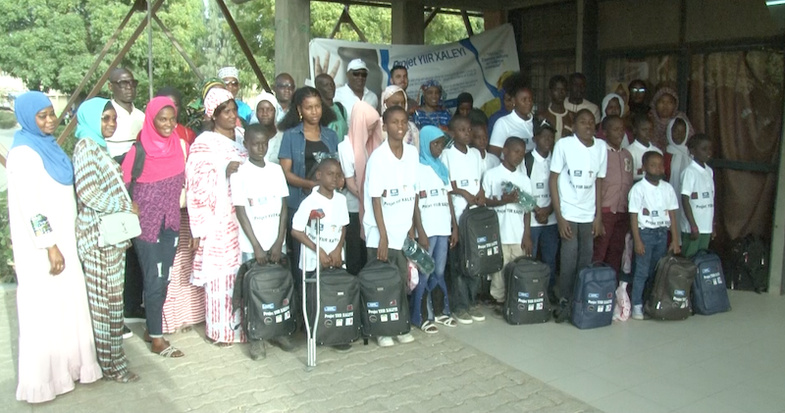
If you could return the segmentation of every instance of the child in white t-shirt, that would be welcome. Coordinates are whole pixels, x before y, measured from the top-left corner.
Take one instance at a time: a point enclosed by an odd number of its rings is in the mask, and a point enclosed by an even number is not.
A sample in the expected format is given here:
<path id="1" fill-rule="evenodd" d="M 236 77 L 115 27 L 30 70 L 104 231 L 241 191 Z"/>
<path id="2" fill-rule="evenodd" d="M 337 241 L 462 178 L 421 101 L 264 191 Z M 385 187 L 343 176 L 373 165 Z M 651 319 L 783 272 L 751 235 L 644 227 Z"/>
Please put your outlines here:
<path id="1" fill-rule="evenodd" d="M 693 257 L 700 249 L 707 249 L 710 241 L 715 236 L 714 221 L 714 198 L 715 194 L 713 169 L 707 164 L 712 155 L 712 142 L 705 134 L 699 134 L 689 138 L 688 147 L 693 159 L 687 168 L 681 173 L 681 189 L 682 211 L 680 218 L 682 249 L 686 257 Z"/>
<path id="2" fill-rule="evenodd" d="M 678 203 L 675 192 L 670 184 L 665 181 L 664 157 L 658 152 L 646 152 L 643 157 L 645 178 L 634 185 L 629 194 L 629 209 L 634 247 L 636 255 L 632 291 L 632 319 L 643 320 L 643 293 L 647 280 L 654 275 L 657 262 L 669 251 L 679 255 L 680 250 L 676 217 Z M 672 238 L 671 245 L 667 247 L 668 230 L 670 229 Z"/>
<path id="3" fill-rule="evenodd" d="M 486 206 L 495 208 L 499 220 L 500 236 L 505 266 L 517 258 L 524 255 L 531 256 L 532 245 L 530 225 L 531 214 L 525 212 L 522 206 L 518 202 L 519 196 L 518 190 L 523 191 L 531 194 L 531 182 L 528 176 L 518 169 L 526 154 L 526 145 L 523 139 L 515 137 L 509 137 L 504 143 L 502 164 L 486 172 L 483 178 L 482 186 L 486 196 Z M 496 310 L 500 315 L 505 299 L 505 282 L 502 271 L 492 274 L 491 281 L 490 294 L 496 301 Z M 508 193 L 504 193 L 502 187 L 505 182 L 510 182 L 519 189 Z"/>
<path id="4" fill-rule="evenodd" d="M 495 123 L 491 134 L 489 150 L 496 155 L 500 155 L 505 142 L 509 137 L 514 136 L 523 139 L 529 152 L 535 149 L 536 146 L 532 140 L 534 133 L 534 129 L 532 109 L 534 104 L 533 93 L 522 75 L 519 73 L 511 76 L 508 80 L 509 90 L 505 90 L 505 94 L 512 94 L 514 101 L 514 106 L 512 111 L 508 114 L 502 117 Z"/>
<path id="5" fill-rule="evenodd" d="M 607 146 L 604 141 L 594 138 L 595 128 L 595 120 L 591 110 L 581 108 L 575 116 L 573 127 L 574 135 L 560 139 L 555 145 L 550 166 L 549 188 L 561 238 L 560 273 L 559 282 L 559 307 L 555 312 L 557 324 L 569 319 L 574 285 L 578 272 L 591 264 L 594 237 L 604 234 L 601 211 L 602 199 L 602 182 L 606 174 L 607 166 Z"/>
<path id="6" fill-rule="evenodd" d="M 501 162 L 498 156 L 487 151 L 489 137 L 488 136 L 488 130 L 487 126 L 488 122 L 488 118 L 482 110 L 478 109 L 472 109 L 469 114 L 471 132 L 470 147 L 477 149 L 480 153 L 483 161 L 484 167 L 483 172 L 491 169 L 501 164 Z"/>
<path id="7" fill-rule="evenodd" d="M 418 204 L 417 174 L 419 165 L 417 149 L 411 145 L 402 143 L 408 129 L 408 115 L 403 107 L 395 106 L 386 110 L 383 117 L 383 127 L 389 137 L 370 155 L 366 168 L 365 180 L 363 225 L 365 230 L 368 260 L 386 261 L 398 267 L 403 286 L 408 282 L 408 262 L 402 250 L 407 237 L 413 238 L 415 229 L 420 233 L 420 244 L 428 250 L 427 236 L 421 225 Z M 377 337 L 379 346 L 386 347 L 395 345 L 391 337 Z M 408 343 L 414 340 L 410 332 L 397 337 L 399 342 Z"/>
<path id="8" fill-rule="evenodd" d="M 462 214 L 467 207 L 477 205 L 485 205 L 485 197 L 481 185 L 481 180 L 484 169 L 484 164 L 479 151 L 468 146 L 470 141 L 471 129 L 469 118 L 458 115 L 449 120 L 449 134 L 455 140 L 452 147 L 444 150 L 440 158 L 447 168 L 452 189 L 451 196 L 453 208 L 451 210 L 453 228 L 458 228 L 458 223 Z M 480 285 L 480 278 L 463 273 L 457 248 L 453 247 L 450 253 L 450 272 L 452 277 L 453 297 L 452 307 L 453 317 L 460 324 L 470 324 L 474 321 L 484 321 L 485 317 L 477 305 L 476 298 Z"/>
<path id="9" fill-rule="evenodd" d="M 644 153 L 652 151 L 662 154 L 662 151 L 650 142 L 653 131 L 653 126 L 651 121 L 646 114 L 636 114 L 633 118 L 633 133 L 635 140 L 626 148 L 632 156 L 633 162 L 633 178 L 635 182 L 640 181 L 644 176 L 643 162 L 642 161 Z"/>

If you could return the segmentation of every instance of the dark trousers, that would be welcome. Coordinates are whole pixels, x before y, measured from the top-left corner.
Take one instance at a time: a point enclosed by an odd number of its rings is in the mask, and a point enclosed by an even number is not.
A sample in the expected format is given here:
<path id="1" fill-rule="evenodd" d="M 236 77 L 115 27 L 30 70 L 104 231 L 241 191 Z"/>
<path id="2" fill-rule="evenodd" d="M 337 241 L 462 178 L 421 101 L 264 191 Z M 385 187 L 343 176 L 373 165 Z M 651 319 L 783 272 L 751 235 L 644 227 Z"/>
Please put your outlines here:
<path id="1" fill-rule="evenodd" d="M 481 283 L 481 277 L 477 276 L 471 276 L 465 273 L 461 264 L 460 249 L 460 245 L 456 245 L 456 247 L 449 250 L 450 275 L 451 287 L 451 295 L 449 298 L 451 310 L 453 314 L 467 310 L 476 305 L 476 297 L 479 292 Z"/>
<path id="2" fill-rule="evenodd" d="M 146 313 L 146 321 L 148 333 L 152 337 L 162 337 L 162 314 L 170 273 L 173 263 L 178 241 L 178 232 L 164 228 L 160 233 L 157 242 L 147 242 L 136 238 L 132 241 L 136 249 L 144 278 L 144 297 Z"/>
<path id="3" fill-rule="evenodd" d="M 559 288 L 559 297 L 562 301 L 566 300 L 568 303 L 572 301 L 575 281 L 580 270 L 591 265 L 593 252 L 593 244 L 592 223 L 577 223 L 568 221 L 572 234 L 571 240 L 561 239 L 561 246 Z"/>
<path id="4" fill-rule="evenodd" d="M 361 229 L 359 213 L 349 213 L 350 221 L 346 229 L 345 244 L 345 256 L 347 272 L 353 275 L 358 275 L 360 271 L 365 265 L 367 261 L 367 254 L 365 241 L 361 238 Z"/>
<path id="5" fill-rule="evenodd" d="M 606 235 L 596 238 L 594 242 L 594 251 L 592 261 L 597 262 L 604 262 L 613 268 L 616 272 L 617 276 L 617 281 L 621 273 L 620 271 L 625 245 L 625 238 L 627 233 L 630 229 L 630 221 L 628 213 L 619 213 L 603 212 L 603 223 Z"/>
<path id="6" fill-rule="evenodd" d="M 139 260 L 135 247 L 132 245 L 126 252 L 124 287 L 123 293 L 124 307 L 124 315 L 130 316 L 142 311 L 143 283 L 143 278 L 142 269 L 140 265 Z"/>
<path id="7" fill-rule="evenodd" d="M 548 288 L 549 294 L 553 294 L 553 291 L 556 284 L 556 260 L 559 248 L 559 234 L 557 225 L 547 225 L 545 226 L 531 227 L 531 235 L 533 246 L 532 256 L 536 258 L 539 252 L 540 258 L 551 269 Z"/>

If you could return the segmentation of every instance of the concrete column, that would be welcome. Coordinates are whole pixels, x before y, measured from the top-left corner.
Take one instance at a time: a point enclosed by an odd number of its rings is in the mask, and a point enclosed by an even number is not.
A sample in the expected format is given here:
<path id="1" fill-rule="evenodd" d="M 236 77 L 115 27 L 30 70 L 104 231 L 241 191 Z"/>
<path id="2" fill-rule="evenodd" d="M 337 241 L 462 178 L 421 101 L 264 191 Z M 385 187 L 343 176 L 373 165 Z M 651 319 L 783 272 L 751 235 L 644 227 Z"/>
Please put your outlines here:
<path id="1" fill-rule="evenodd" d="M 309 52 L 310 30 L 310 0 L 275 0 L 275 67 L 276 75 L 282 72 L 286 72 L 292 75 L 298 88 L 302 86 L 309 75 Z"/>
<path id="2" fill-rule="evenodd" d="M 391 28 L 393 44 L 411 44 L 420 45 L 424 44 L 424 11 L 423 0 L 395 0 L 391 2 L 392 14 L 392 26 Z"/>
<path id="3" fill-rule="evenodd" d="M 575 72 L 582 72 L 584 68 L 583 65 L 584 30 L 584 0 L 576 0 L 576 32 L 575 65 Z"/>

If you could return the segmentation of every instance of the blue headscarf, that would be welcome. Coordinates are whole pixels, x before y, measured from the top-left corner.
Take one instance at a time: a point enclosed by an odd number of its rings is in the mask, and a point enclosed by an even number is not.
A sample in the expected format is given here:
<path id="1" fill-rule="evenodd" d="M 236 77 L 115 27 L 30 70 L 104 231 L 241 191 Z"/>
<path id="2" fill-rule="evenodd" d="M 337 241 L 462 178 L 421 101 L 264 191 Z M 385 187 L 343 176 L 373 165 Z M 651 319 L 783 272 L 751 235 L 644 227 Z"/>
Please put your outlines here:
<path id="1" fill-rule="evenodd" d="M 419 155 L 420 163 L 431 167 L 442 180 L 445 184 L 449 184 L 449 173 L 447 168 L 441 160 L 433 157 L 430 148 L 431 142 L 445 136 L 444 132 L 435 126 L 427 125 L 420 130 L 420 148 Z"/>
<path id="2" fill-rule="evenodd" d="M 53 135 L 45 135 L 36 124 L 36 114 L 44 109 L 52 106 L 51 100 L 42 93 L 37 91 L 31 91 L 23 94 L 15 99 L 15 115 L 22 129 L 16 132 L 11 149 L 20 146 L 27 146 L 34 150 L 41 157 L 45 170 L 54 180 L 64 185 L 72 185 L 74 181 L 73 166 L 70 159 L 58 144 Z"/>
<path id="3" fill-rule="evenodd" d="M 80 139 L 89 138 L 105 149 L 107 145 L 101 131 L 101 118 L 105 108 L 109 100 L 104 98 L 95 97 L 84 101 L 79 107 L 77 113 L 77 126 L 75 134 L 76 138 Z"/>
<path id="4" fill-rule="evenodd" d="M 425 106 L 425 93 L 427 89 L 431 87 L 435 87 L 439 89 L 440 93 L 440 99 L 438 103 L 438 106 L 443 108 L 444 104 L 445 97 L 444 96 L 444 92 L 443 88 L 438 81 L 434 80 L 429 80 L 422 84 L 420 89 L 420 93 L 419 100 L 420 106 Z"/>

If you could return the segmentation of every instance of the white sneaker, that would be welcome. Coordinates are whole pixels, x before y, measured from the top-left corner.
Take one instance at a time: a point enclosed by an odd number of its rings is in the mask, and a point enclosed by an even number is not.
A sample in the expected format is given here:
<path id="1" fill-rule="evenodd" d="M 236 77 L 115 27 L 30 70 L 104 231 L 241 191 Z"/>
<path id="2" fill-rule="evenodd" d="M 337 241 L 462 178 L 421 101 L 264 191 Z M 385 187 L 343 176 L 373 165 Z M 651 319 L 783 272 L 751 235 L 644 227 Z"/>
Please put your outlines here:
<path id="1" fill-rule="evenodd" d="M 643 320 L 644 318 L 643 309 L 643 305 L 634 305 L 632 311 L 632 318 L 636 320 Z"/>
<path id="2" fill-rule="evenodd" d="M 377 337 L 377 344 L 381 347 L 389 347 L 394 346 L 394 342 L 392 338 L 392 337 L 387 336 L 383 336 L 381 337 Z"/>
<path id="3" fill-rule="evenodd" d="M 397 336 L 397 340 L 402 344 L 410 343 L 414 341 L 414 337 L 413 337 L 410 332 L 405 334 L 399 335 Z"/>

